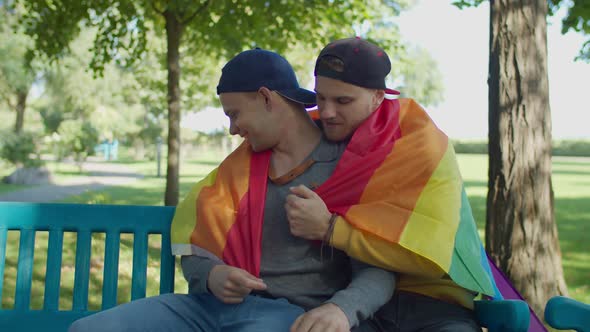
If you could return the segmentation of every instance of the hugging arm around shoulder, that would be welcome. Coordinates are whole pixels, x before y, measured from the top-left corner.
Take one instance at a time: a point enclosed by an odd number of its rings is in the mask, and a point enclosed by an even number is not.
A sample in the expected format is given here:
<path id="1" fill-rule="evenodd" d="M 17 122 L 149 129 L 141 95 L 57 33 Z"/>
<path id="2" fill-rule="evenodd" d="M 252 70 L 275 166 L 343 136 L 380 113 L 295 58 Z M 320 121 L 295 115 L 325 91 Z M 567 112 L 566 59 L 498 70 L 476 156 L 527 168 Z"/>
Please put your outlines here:
<path id="1" fill-rule="evenodd" d="M 338 217 L 335 224 L 333 233 L 330 244 L 335 247 L 346 252 L 349 256 L 369 264 L 399 273 L 437 279 L 441 278 L 446 274 L 441 268 L 431 261 L 397 244 L 392 244 L 378 237 L 362 231 L 349 224 L 343 217 Z"/>
<path id="2" fill-rule="evenodd" d="M 351 281 L 347 288 L 341 290 L 335 293 L 333 297 L 325 302 L 335 304 L 344 312 L 348 319 L 351 328 L 358 326 L 360 322 L 369 318 L 382 306 L 389 301 L 395 288 L 396 278 L 394 273 L 353 259 L 351 259 L 352 275 Z"/>

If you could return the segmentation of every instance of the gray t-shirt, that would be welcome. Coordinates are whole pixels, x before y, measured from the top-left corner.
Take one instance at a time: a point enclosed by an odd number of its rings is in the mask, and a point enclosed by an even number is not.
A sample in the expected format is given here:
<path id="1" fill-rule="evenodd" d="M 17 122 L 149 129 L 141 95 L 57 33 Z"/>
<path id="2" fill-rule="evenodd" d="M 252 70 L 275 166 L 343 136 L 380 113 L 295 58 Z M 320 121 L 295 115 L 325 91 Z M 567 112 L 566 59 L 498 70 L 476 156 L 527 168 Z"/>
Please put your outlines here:
<path id="1" fill-rule="evenodd" d="M 317 241 L 310 241 L 291 235 L 284 205 L 290 188 L 302 184 L 312 188 L 321 185 L 333 172 L 346 146 L 346 143 L 332 143 L 323 138 L 309 156 L 315 162 L 302 173 L 287 183 L 278 184 L 268 180 L 264 217 L 260 276 L 268 286 L 266 293 L 275 298 L 286 298 L 292 303 L 309 310 L 327 302 L 335 303 L 344 311 L 352 327 L 358 325 L 359 321 L 369 318 L 378 308 L 387 302 L 393 293 L 395 278 L 393 273 L 350 259 L 344 252 L 326 246 L 321 254 L 321 244 Z M 207 278 L 212 267 L 218 263 L 207 259 L 194 256 L 184 256 L 182 262 L 183 271 L 189 283 L 189 292 L 194 293 L 207 292 Z"/>

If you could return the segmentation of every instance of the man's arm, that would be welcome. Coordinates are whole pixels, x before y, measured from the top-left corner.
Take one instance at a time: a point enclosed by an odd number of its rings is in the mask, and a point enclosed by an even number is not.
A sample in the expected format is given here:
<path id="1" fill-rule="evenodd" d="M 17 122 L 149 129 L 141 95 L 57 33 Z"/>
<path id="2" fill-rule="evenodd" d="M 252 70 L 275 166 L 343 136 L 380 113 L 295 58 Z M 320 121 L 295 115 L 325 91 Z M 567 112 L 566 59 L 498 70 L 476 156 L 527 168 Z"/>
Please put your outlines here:
<path id="1" fill-rule="evenodd" d="M 444 276 L 445 272 L 431 261 L 399 245 L 390 243 L 376 236 L 367 233 L 354 227 L 341 216 L 337 216 L 333 221 L 334 225 L 330 227 L 331 214 L 322 199 L 314 192 L 304 186 L 298 186 L 290 189 L 293 194 L 288 196 L 285 206 L 290 226 L 291 233 L 295 236 L 311 240 L 323 240 L 328 239 L 330 245 L 346 252 L 349 256 L 369 264 L 399 273 L 439 279 Z"/>
<path id="2" fill-rule="evenodd" d="M 222 264 L 220 262 L 216 262 L 210 259 L 193 255 L 181 256 L 181 266 L 185 280 L 188 282 L 188 290 L 190 294 L 209 293 L 208 284 L 208 278 L 210 273 L 214 266 Z"/>
<path id="3" fill-rule="evenodd" d="M 355 228 L 351 225 L 342 217 L 337 217 L 333 228 L 333 232 L 330 237 L 330 245 L 344 251 L 350 256 L 366 263 L 403 274 L 413 275 L 438 279 L 443 277 L 445 273 L 442 269 L 431 261 L 397 244 L 390 243 L 376 236 L 367 233 Z"/>
<path id="4" fill-rule="evenodd" d="M 211 293 L 224 303 L 241 303 L 244 297 L 248 295 L 252 290 L 265 290 L 267 287 L 261 279 L 257 278 L 246 271 L 242 269 L 222 264 L 207 258 L 192 255 L 181 257 L 181 265 L 185 279 L 189 282 L 189 293 L 195 294 L 204 293 Z"/>
<path id="5" fill-rule="evenodd" d="M 349 321 L 351 328 L 358 325 L 360 322 L 369 318 L 382 306 L 389 301 L 393 294 L 396 281 L 394 273 L 351 259 L 352 271 L 352 278 L 350 283 L 347 288 L 339 291 L 330 299 L 325 303 L 332 303 L 337 305 L 346 315 Z"/>
<path id="6" fill-rule="evenodd" d="M 290 331 L 297 332 L 305 332 L 313 330 L 333 330 L 338 331 L 343 330 L 348 331 L 354 327 L 359 325 L 360 322 L 369 318 L 382 306 L 391 298 L 395 287 L 395 277 L 394 273 L 374 267 L 359 261 L 351 260 L 352 266 L 352 278 L 348 287 L 335 293 L 334 296 L 319 307 L 309 311 L 298 318 L 293 325 Z"/>

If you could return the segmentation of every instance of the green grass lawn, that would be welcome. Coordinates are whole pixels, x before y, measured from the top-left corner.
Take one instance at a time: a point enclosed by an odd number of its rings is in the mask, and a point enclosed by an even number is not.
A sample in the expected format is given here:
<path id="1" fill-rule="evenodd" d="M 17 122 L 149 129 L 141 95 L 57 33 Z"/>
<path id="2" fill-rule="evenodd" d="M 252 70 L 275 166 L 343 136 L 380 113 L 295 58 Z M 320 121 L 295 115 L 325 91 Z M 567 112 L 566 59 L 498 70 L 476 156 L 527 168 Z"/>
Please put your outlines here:
<path id="1" fill-rule="evenodd" d="M 562 263 L 570 296 L 586 303 L 590 303 L 590 159 L 584 159 L 562 158 L 556 157 L 553 162 L 552 180 L 555 197 L 555 214 L 562 254 Z M 459 161 L 467 192 L 481 236 L 484 235 L 487 187 L 487 155 L 459 155 Z"/>
<path id="2" fill-rule="evenodd" d="M 566 279 L 571 297 L 590 304 L 590 212 L 590 159 L 575 159 L 557 158 L 553 164 L 553 182 L 555 194 L 555 210 L 563 259 L 563 265 Z M 156 177 L 155 161 L 143 162 L 132 162 L 124 159 L 121 162 L 146 176 L 142 179 L 123 187 L 111 187 L 101 191 L 89 192 L 79 196 L 68 198 L 63 202 L 97 204 L 163 205 L 165 178 Z M 482 236 L 485 220 L 485 207 L 487 187 L 487 155 L 459 155 L 459 161 L 470 201 Z M 192 160 L 182 163 L 180 170 L 180 197 L 184 196 L 193 184 L 204 176 L 217 165 L 221 156 L 212 154 L 204 156 L 198 160 Z M 18 250 L 18 234 L 9 234 L 2 306 L 11 307 L 13 302 L 16 273 L 15 263 Z M 60 300 L 60 308 L 66 309 L 71 307 L 71 288 L 73 284 L 74 270 L 75 237 L 64 239 L 64 262 L 62 266 L 62 284 L 65 292 Z M 102 279 L 100 269 L 104 247 L 100 233 L 93 238 L 93 258 L 89 308 L 99 308 Z M 122 238 L 119 289 L 119 301 L 129 300 L 129 285 L 131 274 L 132 256 L 131 252 L 132 240 Z M 44 277 L 44 271 L 35 269 L 34 294 L 31 301 L 33 308 L 40 308 L 42 303 L 42 288 Z M 155 260 L 149 264 L 147 295 L 157 294 L 158 286 L 158 269 Z M 185 292 L 187 287 L 179 270 L 176 271 L 176 292 Z M 150 257 L 157 257 L 160 245 L 150 240 Z M 37 237 L 39 247 L 47 246 L 47 234 L 40 233 Z M 35 257 L 35 267 L 43 266 L 47 257 Z M 165 173 L 165 164 L 161 171 Z"/>

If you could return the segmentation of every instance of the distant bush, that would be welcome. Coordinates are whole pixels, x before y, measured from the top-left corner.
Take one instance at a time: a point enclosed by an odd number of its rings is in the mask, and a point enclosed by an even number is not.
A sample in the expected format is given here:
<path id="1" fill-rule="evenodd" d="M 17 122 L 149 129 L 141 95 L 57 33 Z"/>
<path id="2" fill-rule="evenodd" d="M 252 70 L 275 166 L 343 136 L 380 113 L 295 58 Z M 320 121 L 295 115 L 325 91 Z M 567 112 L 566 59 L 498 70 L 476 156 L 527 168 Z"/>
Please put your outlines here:
<path id="1" fill-rule="evenodd" d="M 552 156 L 569 156 L 590 157 L 590 140 L 559 140 L 552 143 Z M 469 154 L 488 154 L 488 145 L 487 141 L 481 140 L 452 140 L 456 153 Z"/>
<path id="2" fill-rule="evenodd" d="M 553 156 L 581 156 L 590 157 L 590 141 L 586 140 L 562 140 L 558 141 L 553 141 Z"/>
<path id="3" fill-rule="evenodd" d="M 94 149 L 99 141 L 99 134 L 96 128 L 88 121 L 76 120 L 67 120 L 62 122 L 58 130 L 58 135 L 53 135 L 52 139 L 55 149 L 55 153 L 58 160 L 62 160 L 67 157 L 73 157 L 79 166 L 86 160 L 88 156 L 94 154 Z"/>
<path id="4" fill-rule="evenodd" d="M 488 154 L 488 145 L 487 141 L 467 141 L 469 140 L 462 141 L 456 140 L 452 140 L 453 145 L 456 153 L 467 154 Z"/>
<path id="5" fill-rule="evenodd" d="M 39 167 L 43 164 L 38 153 L 38 148 L 35 142 L 37 141 L 35 134 L 28 132 L 24 132 L 17 134 L 10 132 L 0 133 L 0 157 L 10 163 L 18 167 L 34 168 Z"/>

